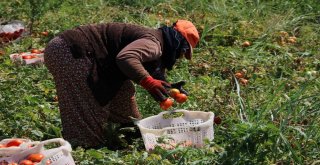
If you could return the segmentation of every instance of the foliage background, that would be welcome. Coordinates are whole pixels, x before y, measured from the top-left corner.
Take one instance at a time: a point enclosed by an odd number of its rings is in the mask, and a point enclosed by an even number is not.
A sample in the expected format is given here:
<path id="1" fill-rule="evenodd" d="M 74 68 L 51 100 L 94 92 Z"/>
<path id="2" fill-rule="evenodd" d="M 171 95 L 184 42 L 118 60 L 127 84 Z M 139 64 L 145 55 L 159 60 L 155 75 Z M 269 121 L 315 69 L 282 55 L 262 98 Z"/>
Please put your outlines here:
<path id="1" fill-rule="evenodd" d="M 316 0 L 301 1 L 297 0 L 286 1 L 264 0 L 201 0 L 197 1 L 185 0 L 141 0 L 137 1 L 119 0 L 5 0 L 0 2 L 0 21 L 23 20 L 26 24 L 30 32 L 20 40 L 9 43 L 3 43 L 0 47 L 0 138 L 23 137 L 39 140 L 61 137 L 61 125 L 53 80 L 45 66 L 16 66 L 10 60 L 8 54 L 27 51 L 33 48 L 43 48 L 58 33 L 75 26 L 92 23 L 121 22 L 133 23 L 155 28 L 165 24 L 171 24 L 178 19 L 188 19 L 196 25 L 201 35 L 201 40 L 194 52 L 193 61 L 181 60 L 168 75 L 169 81 L 187 80 L 186 88 L 190 93 L 188 102 L 174 107 L 192 110 L 211 111 L 222 118 L 222 123 L 215 126 L 215 139 L 202 149 L 184 148 L 179 147 L 173 150 L 164 150 L 159 148 L 152 152 L 144 152 L 141 139 L 124 150 L 114 151 L 104 148 L 97 150 L 85 150 L 81 148 L 74 148 L 73 155 L 78 164 L 241 164 L 316 164 L 320 162 L 319 136 L 320 89 L 319 75 L 320 67 L 320 3 Z M 137 86 L 137 99 L 140 110 L 145 118 L 162 112 L 158 106 L 144 90 Z M 250 82 L 245 86 L 240 84 L 233 74 L 241 70 Z M 250 41 L 252 46 L 246 47 L 242 46 L 243 41 Z M 288 38 L 293 36 L 297 38 L 295 43 L 290 43 Z M 48 30 L 49 36 L 44 37 L 39 33 Z"/>

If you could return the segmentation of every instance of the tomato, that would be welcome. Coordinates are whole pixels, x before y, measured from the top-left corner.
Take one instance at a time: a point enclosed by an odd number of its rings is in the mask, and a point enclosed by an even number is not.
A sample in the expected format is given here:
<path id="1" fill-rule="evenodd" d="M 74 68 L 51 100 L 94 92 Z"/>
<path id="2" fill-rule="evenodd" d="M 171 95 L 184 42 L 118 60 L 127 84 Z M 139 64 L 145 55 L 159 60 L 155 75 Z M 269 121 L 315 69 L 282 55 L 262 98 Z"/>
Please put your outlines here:
<path id="1" fill-rule="evenodd" d="M 40 33 L 44 36 L 48 36 L 48 32 L 46 31 L 44 31 Z"/>
<path id="2" fill-rule="evenodd" d="M 240 84 L 245 85 L 247 85 L 249 81 L 250 80 L 248 80 L 244 78 L 240 78 L 240 80 L 239 78 Z"/>
<path id="3" fill-rule="evenodd" d="M 160 104 L 160 108 L 164 110 L 166 110 L 172 106 L 173 104 L 173 103 L 172 99 L 167 98 L 167 99 L 161 102 Z"/>
<path id="4" fill-rule="evenodd" d="M 19 31 L 15 31 L 12 36 L 14 38 L 12 39 L 16 39 L 19 38 L 20 34 L 20 32 Z"/>
<path id="5" fill-rule="evenodd" d="M 287 37 L 289 35 L 288 32 L 284 31 L 280 31 L 280 35 L 283 37 Z"/>
<path id="6" fill-rule="evenodd" d="M 6 145 L 6 147 L 19 146 L 23 143 L 24 143 L 24 141 L 17 139 L 16 139 L 9 141 Z"/>
<path id="7" fill-rule="evenodd" d="M 288 38 L 291 39 L 295 40 L 298 39 L 294 36 L 292 36 Z"/>
<path id="8" fill-rule="evenodd" d="M 294 37 L 289 37 L 287 40 L 288 42 L 293 44 L 296 43 L 296 37 L 292 36 Z"/>
<path id="9" fill-rule="evenodd" d="M 175 99 L 178 103 L 182 103 L 186 101 L 187 100 L 187 96 L 188 95 L 181 93 L 176 95 Z"/>
<path id="10" fill-rule="evenodd" d="M 24 159 L 25 160 L 20 161 L 19 165 L 34 165 L 34 163 L 32 161 Z"/>
<path id="11" fill-rule="evenodd" d="M 43 52 L 42 51 L 38 49 L 31 49 L 31 53 L 39 54 Z"/>
<path id="12" fill-rule="evenodd" d="M 27 159 L 32 161 L 33 162 L 40 162 L 44 157 L 44 155 L 39 153 L 33 153 L 35 154 L 30 154 L 27 158 Z"/>
<path id="13" fill-rule="evenodd" d="M 169 95 L 173 98 L 175 98 L 177 95 L 178 94 L 181 92 L 177 89 L 175 88 L 173 88 L 169 90 Z"/>
<path id="14" fill-rule="evenodd" d="M 246 41 L 242 43 L 243 48 L 244 47 L 247 47 L 251 45 L 249 41 Z"/>
<path id="15" fill-rule="evenodd" d="M 25 55 L 21 57 L 24 59 L 32 59 L 37 57 L 34 55 Z"/>
<path id="16" fill-rule="evenodd" d="M 214 119 L 214 123 L 218 125 L 219 124 L 221 124 L 222 120 L 219 116 L 215 116 Z"/>
<path id="17" fill-rule="evenodd" d="M 9 32 L 7 33 L 6 34 L 6 38 L 7 40 L 11 40 L 13 36 L 13 33 Z"/>
<path id="18" fill-rule="evenodd" d="M 244 78 L 244 74 L 241 72 L 236 72 L 235 75 L 235 77 L 239 79 L 240 78 Z"/>
<path id="19" fill-rule="evenodd" d="M 6 145 L 2 144 L 0 144 L 0 148 L 6 148 Z"/>

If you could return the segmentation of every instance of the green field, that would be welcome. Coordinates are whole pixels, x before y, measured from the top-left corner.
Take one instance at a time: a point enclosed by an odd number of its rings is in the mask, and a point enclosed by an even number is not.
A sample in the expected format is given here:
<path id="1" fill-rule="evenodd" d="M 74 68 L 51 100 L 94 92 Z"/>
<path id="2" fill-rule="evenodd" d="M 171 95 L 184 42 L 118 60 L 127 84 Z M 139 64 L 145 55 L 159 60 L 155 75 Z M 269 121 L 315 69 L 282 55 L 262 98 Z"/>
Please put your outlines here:
<path id="1" fill-rule="evenodd" d="M 20 39 L 9 43 L 0 43 L 0 139 L 14 137 L 29 138 L 33 140 L 43 140 L 61 137 L 61 124 L 55 87 L 52 76 L 44 65 L 30 66 L 17 66 L 10 61 L 9 54 L 28 51 L 32 48 L 42 49 L 58 33 L 76 26 L 92 23 L 121 22 L 131 23 L 156 28 L 167 23 L 171 24 L 178 19 L 187 19 L 193 22 L 199 30 L 201 39 L 199 45 L 195 48 L 192 61 L 184 60 L 179 61 L 173 70 L 168 73 L 168 80 L 172 81 L 187 80 L 186 87 L 190 94 L 187 103 L 175 105 L 174 109 L 212 111 L 223 120 L 220 124 L 214 124 L 215 136 L 214 141 L 208 141 L 206 146 L 201 149 L 178 147 L 172 150 L 157 149 L 151 152 L 146 152 L 141 139 L 137 139 L 133 145 L 125 146 L 124 150 L 113 151 L 106 148 L 95 150 L 85 150 L 81 148 L 74 148 L 72 153 L 76 163 L 81 165 L 94 164 L 195 164 L 244 164 L 320 164 L 320 116 L 320 4 L 318 0 L 292 0 L 288 1 L 264 0 L 157 0 L 0 0 L 0 22 L 20 20 L 26 23 L 29 33 Z M 159 106 L 146 91 L 136 85 L 138 106 L 144 118 L 162 112 Z M 235 76 L 240 71 L 248 81 L 244 82 Z M 243 46 L 244 41 L 250 41 L 250 46 Z M 48 31 L 48 37 L 40 34 L 44 31 Z"/>

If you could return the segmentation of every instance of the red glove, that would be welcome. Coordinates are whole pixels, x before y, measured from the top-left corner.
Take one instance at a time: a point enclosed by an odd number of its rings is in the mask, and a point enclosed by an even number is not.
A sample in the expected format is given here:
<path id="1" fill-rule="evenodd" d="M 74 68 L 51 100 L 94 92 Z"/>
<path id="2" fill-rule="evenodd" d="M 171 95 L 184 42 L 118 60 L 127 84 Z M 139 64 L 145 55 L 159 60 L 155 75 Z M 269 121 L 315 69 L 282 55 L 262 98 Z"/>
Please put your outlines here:
<path id="1" fill-rule="evenodd" d="M 169 95 L 168 96 L 168 92 L 166 88 L 170 88 L 171 86 L 170 84 L 164 81 L 159 80 L 155 79 L 150 76 L 148 76 L 140 81 L 140 85 L 150 93 L 155 100 L 161 102 L 165 100 Z"/>

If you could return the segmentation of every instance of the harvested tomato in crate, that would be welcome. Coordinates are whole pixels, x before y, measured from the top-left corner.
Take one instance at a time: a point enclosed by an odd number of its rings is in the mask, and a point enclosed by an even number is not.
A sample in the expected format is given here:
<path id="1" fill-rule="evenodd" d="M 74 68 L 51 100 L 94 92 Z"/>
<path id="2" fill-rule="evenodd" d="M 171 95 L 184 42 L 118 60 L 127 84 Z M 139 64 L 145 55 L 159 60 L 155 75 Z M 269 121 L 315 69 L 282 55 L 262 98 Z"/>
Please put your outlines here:
<path id="1" fill-rule="evenodd" d="M 171 111 L 161 112 L 160 114 L 153 116 L 140 120 L 137 124 L 139 128 L 142 135 L 145 146 L 147 151 L 152 150 L 157 146 L 159 146 L 165 149 L 172 149 L 177 146 L 188 147 L 203 147 L 205 142 L 204 141 L 205 139 L 209 140 L 213 140 L 214 136 L 214 127 L 213 129 L 214 113 L 212 112 L 192 111 L 184 110 L 175 110 Z"/>
<path id="2" fill-rule="evenodd" d="M 21 65 L 39 64 L 42 64 L 44 62 L 43 51 L 44 50 L 38 49 L 31 49 L 30 52 L 15 53 L 10 55 L 10 58 L 13 63 Z"/>
<path id="3" fill-rule="evenodd" d="M 27 139 L 19 138 L 14 138 L 10 139 L 4 139 L 0 141 L 0 158 L 6 157 L 20 152 L 29 148 L 31 140 Z"/>
<path id="4" fill-rule="evenodd" d="M 39 142 L 26 142 L 27 148 L 23 148 L 23 150 L 20 150 L 11 154 L 1 155 L 2 154 L 0 151 L 0 165 L 4 164 L 8 164 L 31 165 L 75 165 L 75 164 L 74 160 L 71 154 L 72 150 L 71 146 L 68 142 L 61 138 L 54 138 L 56 139 L 51 139 Z M 59 145 L 56 147 L 54 146 Z"/>
<path id="5" fill-rule="evenodd" d="M 3 42 L 9 42 L 18 39 L 25 31 L 24 23 L 21 21 L 16 20 L 9 22 L 0 25 L 0 43 Z"/>

